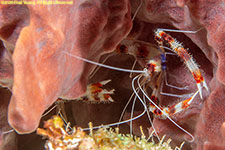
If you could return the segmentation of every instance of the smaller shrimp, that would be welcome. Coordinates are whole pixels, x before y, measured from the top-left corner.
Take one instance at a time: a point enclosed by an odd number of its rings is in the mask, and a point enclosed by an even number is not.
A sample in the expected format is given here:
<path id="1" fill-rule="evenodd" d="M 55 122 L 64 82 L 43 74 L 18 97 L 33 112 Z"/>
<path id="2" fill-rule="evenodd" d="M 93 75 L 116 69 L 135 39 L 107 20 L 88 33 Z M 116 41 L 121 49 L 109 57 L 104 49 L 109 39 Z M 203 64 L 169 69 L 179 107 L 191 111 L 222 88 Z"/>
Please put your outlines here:
<path id="1" fill-rule="evenodd" d="M 80 100 L 86 102 L 97 103 L 101 103 L 101 102 L 105 103 L 114 102 L 114 101 L 110 95 L 111 95 L 112 93 L 113 95 L 115 90 L 113 89 L 109 91 L 105 89 L 103 89 L 103 85 L 105 85 L 111 81 L 112 80 L 106 80 L 96 83 L 90 84 L 87 86 L 87 90 L 86 91 L 83 95 L 76 99 L 74 100 Z"/>

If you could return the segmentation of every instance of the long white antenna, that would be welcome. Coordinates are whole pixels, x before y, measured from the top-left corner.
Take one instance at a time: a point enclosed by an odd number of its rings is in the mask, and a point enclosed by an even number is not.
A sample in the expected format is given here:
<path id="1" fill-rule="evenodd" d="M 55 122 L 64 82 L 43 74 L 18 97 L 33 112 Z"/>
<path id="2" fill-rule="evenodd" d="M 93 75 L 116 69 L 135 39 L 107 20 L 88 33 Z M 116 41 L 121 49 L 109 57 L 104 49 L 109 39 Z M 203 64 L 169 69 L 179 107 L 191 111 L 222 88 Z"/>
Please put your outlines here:
<path id="1" fill-rule="evenodd" d="M 146 73 L 146 71 L 140 70 L 133 70 L 120 68 L 107 65 L 98 63 L 84 58 L 71 54 L 65 51 L 62 51 L 63 53 L 70 56 L 83 61 L 87 62 L 91 64 L 97 65 L 102 67 L 114 70 L 126 72 L 139 73 Z"/>
<path id="2" fill-rule="evenodd" d="M 15 131 L 16 130 L 12 129 L 11 130 L 0 132 L 0 135 L 4 135 Z"/>
<path id="3" fill-rule="evenodd" d="M 137 97 L 136 95 L 133 101 L 131 112 L 131 114 L 130 118 L 133 118 L 133 114 L 136 101 Z M 130 134 L 132 134 L 132 130 L 133 132 L 132 128 L 133 130 L 133 125 L 132 127 L 133 124 L 131 119 L 130 124 Z M 140 90 L 138 88 L 137 92 L 138 94 Z"/>
<path id="4" fill-rule="evenodd" d="M 166 29 L 158 28 L 158 30 L 161 30 L 169 32 L 173 32 L 186 33 L 196 33 L 204 28 L 205 27 L 201 27 L 201 28 L 195 31 L 179 30 L 173 29 Z"/>
<path id="5" fill-rule="evenodd" d="M 128 106 L 134 95 L 134 94 L 133 92 L 129 99 L 124 108 L 120 116 L 119 121 L 119 123 L 122 119 L 124 115 L 125 111 Z"/>
<path id="6" fill-rule="evenodd" d="M 143 1 L 142 0 L 138 0 L 140 1 L 140 3 L 134 14 L 133 18 L 132 16 L 132 20 L 133 22 L 135 18 L 143 3 Z"/>
<path id="7" fill-rule="evenodd" d="M 100 68 L 100 66 L 96 66 L 95 68 L 89 76 L 89 79 L 92 79 L 93 77 Z M 109 58 L 113 56 L 114 55 L 116 54 L 114 53 L 110 53 L 112 54 L 107 55 L 101 63 L 102 64 L 104 64 L 108 59 Z"/>
<path id="8" fill-rule="evenodd" d="M 46 116 L 48 114 L 57 107 L 56 103 L 54 106 L 41 116 L 42 117 Z"/>

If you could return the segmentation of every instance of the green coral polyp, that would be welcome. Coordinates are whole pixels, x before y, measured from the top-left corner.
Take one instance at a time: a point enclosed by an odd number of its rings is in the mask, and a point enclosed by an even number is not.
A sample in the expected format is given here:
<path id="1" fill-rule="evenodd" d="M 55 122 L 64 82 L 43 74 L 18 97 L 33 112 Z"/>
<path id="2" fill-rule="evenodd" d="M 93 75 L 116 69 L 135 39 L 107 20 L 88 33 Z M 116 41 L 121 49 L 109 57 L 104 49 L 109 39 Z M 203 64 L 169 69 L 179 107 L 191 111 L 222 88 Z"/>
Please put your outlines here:
<path id="1" fill-rule="evenodd" d="M 149 142 L 145 137 L 146 136 L 139 137 L 128 134 L 120 134 L 118 128 L 114 129 L 110 128 L 101 128 L 95 131 L 91 130 L 89 134 L 86 133 L 79 128 L 74 128 L 72 133 L 69 134 L 62 126 L 62 119 L 58 116 L 53 116 L 53 118 L 45 122 L 44 127 L 45 129 L 38 129 L 36 133 L 48 138 L 45 145 L 46 149 L 51 150 L 75 150 L 73 149 L 84 150 L 88 149 L 95 150 L 172 150 L 172 147 L 170 146 L 171 138 L 164 142 L 164 136 L 160 142 L 156 143 L 153 141 Z M 90 127 L 92 126 L 90 123 Z M 57 133 L 57 137 L 55 136 Z M 69 141 L 68 139 L 69 136 Z"/>

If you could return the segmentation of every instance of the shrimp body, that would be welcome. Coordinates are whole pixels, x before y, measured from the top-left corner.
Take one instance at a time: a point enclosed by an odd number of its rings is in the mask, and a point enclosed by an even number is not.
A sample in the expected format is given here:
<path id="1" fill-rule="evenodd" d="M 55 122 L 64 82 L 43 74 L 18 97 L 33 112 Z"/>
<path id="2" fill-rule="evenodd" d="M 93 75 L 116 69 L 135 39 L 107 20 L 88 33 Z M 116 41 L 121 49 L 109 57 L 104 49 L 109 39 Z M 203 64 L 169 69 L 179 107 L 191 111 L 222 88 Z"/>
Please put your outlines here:
<path id="1" fill-rule="evenodd" d="M 155 48 L 155 47 L 148 43 L 136 40 L 124 39 L 118 46 L 114 53 L 119 54 L 125 54 L 132 55 L 140 64 L 144 69 L 143 71 L 137 70 L 131 70 L 119 68 L 97 63 L 68 53 L 64 52 L 66 54 L 81 60 L 107 68 L 116 70 L 120 71 L 136 73 L 141 73 L 133 78 L 132 83 L 132 88 L 134 92 L 135 98 L 136 99 L 138 98 L 144 107 L 144 111 L 139 115 L 133 118 L 131 115 L 131 119 L 123 121 L 116 123 L 109 124 L 109 126 L 118 125 L 123 123 L 130 122 L 140 117 L 147 112 L 147 110 L 151 111 L 155 116 L 160 117 L 164 119 L 167 118 L 183 131 L 189 135 L 194 139 L 194 137 L 169 117 L 179 112 L 188 108 L 195 97 L 198 93 L 198 91 L 192 96 L 190 98 L 168 107 L 164 107 L 158 106 L 160 93 L 161 88 L 163 84 L 162 84 L 165 78 L 166 64 L 166 56 L 163 47 L 160 47 L 160 49 Z M 88 87 L 86 94 L 79 100 L 85 100 L 82 98 L 86 98 L 91 95 L 88 99 L 96 95 L 96 93 L 99 98 L 99 93 L 104 93 L 105 90 L 101 87 L 110 81 L 104 81 L 99 84 L 93 84 Z M 148 99 L 150 103 L 148 110 L 146 104 L 140 97 L 138 93 L 141 91 L 144 97 Z M 145 88 L 146 88 L 145 84 L 153 90 L 150 98 L 147 96 Z M 114 92 L 112 91 L 106 91 L 106 94 L 110 94 Z M 136 89 L 134 82 L 137 81 L 138 86 Z M 99 101 L 94 98 L 94 102 Z M 125 110 L 128 104 L 127 103 L 124 110 Z M 134 101 L 133 105 L 136 103 Z M 130 100 L 133 97 L 131 96 Z"/>
<path id="2" fill-rule="evenodd" d="M 147 64 L 149 60 L 153 58 L 155 56 L 159 54 L 159 50 L 153 45 L 149 43 L 133 39 L 125 39 L 117 46 L 116 51 L 116 53 L 121 54 L 128 54 L 134 56 L 135 58 L 142 66 L 143 67 Z"/>
<path id="3" fill-rule="evenodd" d="M 162 82 L 164 81 L 163 71 L 164 71 L 162 66 L 164 65 L 164 61 L 162 55 L 161 57 L 162 53 L 160 56 L 157 56 L 152 59 L 146 64 L 146 68 L 148 71 L 149 75 L 151 78 L 150 82 L 148 83 L 150 87 L 151 85 L 153 90 L 153 91 L 150 98 L 154 103 L 153 105 L 153 103 L 150 102 L 149 107 L 149 111 L 150 111 L 157 117 L 161 117 L 159 118 L 165 119 L 169 116 L 171 116 L 188 108 L 198 93 L 198 91 L 193 95 L 189 98 L 171 106 L 167 107 L 161 107 L 160 105 L 158 109 L 154 104 L 158 105 L 159 103 L 160 87 L 162 86 Z"/>
<path id="4" fill-rule="evenodd" d="M 139 63 L 140 65 L 144 66 L 145 70 L 147 70 L 147 76 L 146 74 L 143 80 L 144 84 L 146 84 L 153 89 L 150 99 L 156 104 L 158 105 L 159 103 L 160 90 L 161 90 L 163 83 L 165 79 L 166 67 L 166 57 L 164 48 L 160 47 L 160 50 L 155 48 L 150 44 L 149 43 L 136 40 L 132 40 L 126 39 L 121 42 L 117 47 L 116 51 L 121 54 L 126 54 L 133 55 Z M 187 99 L 171 106 L 169 107 L 163 107 L 159 106 L 159 110 L 155 105 L 150 102 L 149 107 L 149 111 L 150 111 L 157 117 L 163 118 L 164 120 L 167 116 L 171 116 L 188 108 L 195 97 L 197 95 L 198 91 L 194 94 L 194 95 Z M 185 51 L 177 51 L 177 53 L 179 52 L 179 55 L 183 55 L 183 57 L 187 63 L 190 67 L 195 67 L 195 65 L 191 65 L 192 61 L 187 61 L 191 59 L 189 53 L 185 53 Z M 179 45 L 178 48 L 181 46 L 178 42 L 174 42 L 174 43 Z M 196 70 L 197 68 L 193 69 Z M 197 73 L 197 71 L 194 72 Z"/>

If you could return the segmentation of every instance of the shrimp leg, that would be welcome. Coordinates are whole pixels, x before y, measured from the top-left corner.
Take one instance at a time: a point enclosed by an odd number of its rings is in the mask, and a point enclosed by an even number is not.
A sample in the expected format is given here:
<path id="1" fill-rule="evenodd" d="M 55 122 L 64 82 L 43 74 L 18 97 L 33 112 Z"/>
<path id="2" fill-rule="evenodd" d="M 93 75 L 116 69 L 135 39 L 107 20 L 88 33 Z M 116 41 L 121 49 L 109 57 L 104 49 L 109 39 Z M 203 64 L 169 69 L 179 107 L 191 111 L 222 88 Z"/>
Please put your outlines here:
<path id="1" fill-rule="evenodd" d="M 158 43 L 160 47 L 163 46 L 163 42 L 166 42 L 170 47 L 173 51 L 175 53 L 183 60 L 187 67 L 190 71 L 191 72 L 193 77 L 196 82 L 199 92 L 201 99 L 203 99 L 202 92 L 202 85 L 209 93 L 209 90 L 207 85 L 197 64 L 193 59 L 193 58 L 182 45 L 182 44 L 177 41 L 177 40 L 165 32 L 162 29 L 158 29 L 155 33 L 155 39 Z"/>

